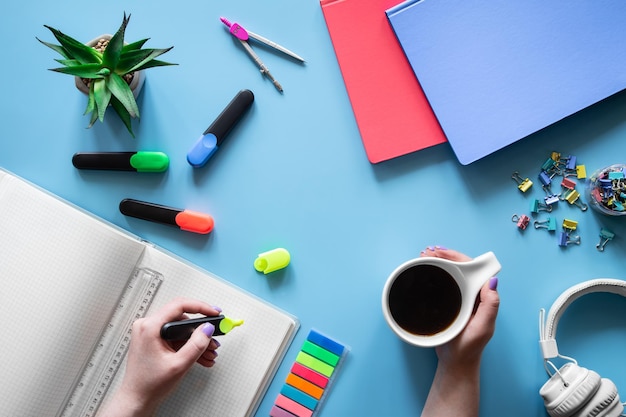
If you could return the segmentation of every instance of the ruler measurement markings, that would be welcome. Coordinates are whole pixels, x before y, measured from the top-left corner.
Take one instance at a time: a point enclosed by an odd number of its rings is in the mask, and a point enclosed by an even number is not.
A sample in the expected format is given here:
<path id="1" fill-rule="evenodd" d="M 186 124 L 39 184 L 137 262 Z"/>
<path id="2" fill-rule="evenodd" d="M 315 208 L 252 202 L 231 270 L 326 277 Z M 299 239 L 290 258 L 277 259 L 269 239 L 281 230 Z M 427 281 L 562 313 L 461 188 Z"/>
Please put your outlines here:
<path id="1" fill-rule="evenodd" d="M 136 319 L 144 317 L 162 281 L 161 275 L 153 271 L 145 269 L 136 269 L 131 277 L 127 286 L 117 303 L 116 308 L 103 332 L 90 357 L 77 385 L 61 413 L 61 417 L 90 417 L 94 416 L 112 382 L 114 377 L 124 358 L 129 346 L 132 324 Z"/>

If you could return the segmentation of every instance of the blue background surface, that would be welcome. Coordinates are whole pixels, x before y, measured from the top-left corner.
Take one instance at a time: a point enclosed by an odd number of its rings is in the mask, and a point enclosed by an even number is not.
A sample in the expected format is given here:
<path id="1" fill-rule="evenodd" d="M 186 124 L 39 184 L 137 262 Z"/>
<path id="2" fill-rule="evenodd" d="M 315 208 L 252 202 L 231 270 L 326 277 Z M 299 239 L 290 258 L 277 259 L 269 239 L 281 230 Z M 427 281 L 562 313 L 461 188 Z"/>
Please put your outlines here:
<path id="1" fill-rule="evenodd" d="M 539 308 L 548 308 L 561 292 L 578 282 L 599 277 L 624 278 L 626 218 L 614 219 L 560 203 L 553 216 L 578 220 L 582 245 L 560 248 L 547 230 L 519 230 L 511 220 L 512 214 L 527 214 L 531 199 L 544 196 L 535 176 L 552 151 L 575 155 L 589 173 L 607 165 L 626 162 L 626 94 L 617 95 L 471 165 L 461 166 L 447 143 L 377 165 L 367 161 L 319 4 L 316 0 L 215 1 L 86 3 L 72 0 L 63 2 L 9 2 L 0 18 L 0 48 L 3 52 L 0 137 L 0 166 L 11 171 L 92 212 L 211 271 L 299 317 L 302 326 L 256 415 L 267 415 L 308 330 L 313 327 L 350 346 L 351 351 L 323 408 L 323 416 L 418 416 L 427 394 L 436 364 L 434 350 L 409 347 L 394 336 L 383 320 L 379 298 L 386 277 L 397 265 L 418 255 L 428 245 L 442 245 L 475 256 L 492 249 L 502 263 L 499 288 L 502 302 L 495 335 L 485 351 L 482 373 L 481 416 L 546 416 L 537 392 L 546 379 L 537 342 Z M 139 103 L 142 121 L 134 124 L 137 137 L 133 140 L 114 114 L 87 130 L 86 98 L 75 89 L 71 77 L 53 73 L 55 53 L 34 39 L 53 40 L 44 23 L 84 41 L 119 28 L 124 10 L 133 14 L 126 34 L 129 41 L 150 37 L 147 47 L 176 47 L 162 58 L 180 66 L 150 69 Z M 573 304 L 561 321 L 558 337 L 560 350 L 626 389 L 624 356 L 626 303 L 616 295 L 590 295 Z M 203 169 L 192 169 L 185 160 L 187 150 L 242 87 L 255 92 L 253 108 Z M 172 162 L 167 174 L 138 174 L 118 172 L 80 172 L 71 165 L 71 156 L 77 151 L 122 151 L 159 150 L 168 153 Z M 186 233 L 173 228 L 122 216 L 117 206 L 124 197 L 211 213 L 217 224 L 209 236 Z M 303 66 L 259 46 L 253 46 L 286 92 L 279 94 L 218 20 L 221 15 L 302 55 L 308 62 Z M 286 247 L 293 257 L 289 267 L 267 277 L 252 268 L 257 254 L 276 247 Z M 602 254 L 595 248 L 602 225 L 618 234 Z M 513 170 L 536 182 L 527 194 L 520 193 L 511 178 Z M 25 318 L 29 300 L 24 300 Z"/>

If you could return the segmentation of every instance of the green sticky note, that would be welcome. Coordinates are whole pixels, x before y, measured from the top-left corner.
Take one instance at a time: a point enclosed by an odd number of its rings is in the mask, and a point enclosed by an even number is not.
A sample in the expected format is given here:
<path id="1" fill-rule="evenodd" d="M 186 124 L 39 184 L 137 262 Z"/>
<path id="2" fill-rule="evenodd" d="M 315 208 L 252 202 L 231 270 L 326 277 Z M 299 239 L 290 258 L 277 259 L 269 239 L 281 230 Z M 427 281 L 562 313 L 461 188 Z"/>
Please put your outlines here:
<path id="1" fill-rule="evenodd" d="M 331 376 L 335 368 L 332 366 L 310 355 L 305 352 L 300 351 L 296 358 L 296 362 L 297 362 L 323 375 L 327 377 Z"/>
<path id="2" fill-rule="evenodd" d="M 307 340 L 304 343 L 301 350 L 322 361 L 335 367 L 339 361 L 340 357 L 337 355 L 311 342 Z"/>

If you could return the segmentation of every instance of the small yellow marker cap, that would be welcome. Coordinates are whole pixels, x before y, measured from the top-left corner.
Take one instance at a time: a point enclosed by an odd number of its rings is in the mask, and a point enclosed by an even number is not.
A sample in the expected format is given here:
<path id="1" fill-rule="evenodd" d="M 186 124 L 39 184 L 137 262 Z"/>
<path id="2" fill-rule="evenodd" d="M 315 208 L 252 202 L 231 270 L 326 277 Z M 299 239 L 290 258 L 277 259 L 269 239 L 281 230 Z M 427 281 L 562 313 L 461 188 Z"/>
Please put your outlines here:
<path id="1" fill-rule="evenodd" d="M 219 325 L 219 329 L 223 334 L 227 334 L 229 332 L 234 328 L 239 326 L 243 324 L 244 321 L 240 319 L 233 319 L 229 317 L 224 317 L 221 321 Z"/>
<path id="2" fill-rule="evenodd" d="M 267 274 L 286 267 L 290 261 L 290 254 L 286 249 L 282 248 L 277 248 L 272 250 L 259 254 L 254 262 L 254 266 L 257 271 Z"/>

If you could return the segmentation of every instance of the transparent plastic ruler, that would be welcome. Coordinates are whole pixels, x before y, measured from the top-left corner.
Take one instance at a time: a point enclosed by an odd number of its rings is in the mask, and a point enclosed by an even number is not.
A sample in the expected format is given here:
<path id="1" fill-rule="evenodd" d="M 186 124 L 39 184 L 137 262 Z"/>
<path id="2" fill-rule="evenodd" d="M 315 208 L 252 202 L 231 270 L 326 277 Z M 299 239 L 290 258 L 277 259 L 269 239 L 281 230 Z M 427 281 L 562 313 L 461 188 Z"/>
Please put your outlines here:
<path id="1" fill-rule="evenodd" d="M 131 329 L 134 321 L 139 318 L 144 317 L 162 281 L 162 275 L 152 270 L 137 268 L 129 280 L 125 290 L 121 296 L 109 321 L 105 327 L 86 364 L 75 388 L 59 415 L 63 417 L 94 417 L 113 381 L 115 375 L 122 363 L 129 346 Z"/>

